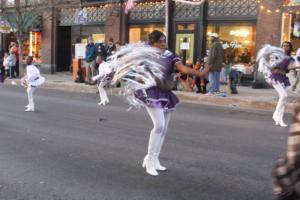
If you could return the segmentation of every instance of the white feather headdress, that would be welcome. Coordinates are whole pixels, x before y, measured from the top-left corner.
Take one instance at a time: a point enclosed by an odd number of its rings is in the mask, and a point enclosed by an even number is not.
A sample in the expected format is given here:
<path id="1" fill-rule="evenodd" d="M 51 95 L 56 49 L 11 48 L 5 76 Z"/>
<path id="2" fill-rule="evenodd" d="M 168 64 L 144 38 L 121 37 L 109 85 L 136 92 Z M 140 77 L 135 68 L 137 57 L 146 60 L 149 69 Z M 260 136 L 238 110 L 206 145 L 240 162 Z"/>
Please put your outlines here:
<path id="1" fill-rule="evenodd" d="M 271 71 L 274 67 L 278 66 L 279 63 L 283 61 L 286 56 L 283 50 L 283 49 L 270 45 L 266 45 L 258 52 L 256 62 L 257 60 L 258 66 L 258 71 L 263 73 L 266 79 L 270 77 L 271 73 Z"/>

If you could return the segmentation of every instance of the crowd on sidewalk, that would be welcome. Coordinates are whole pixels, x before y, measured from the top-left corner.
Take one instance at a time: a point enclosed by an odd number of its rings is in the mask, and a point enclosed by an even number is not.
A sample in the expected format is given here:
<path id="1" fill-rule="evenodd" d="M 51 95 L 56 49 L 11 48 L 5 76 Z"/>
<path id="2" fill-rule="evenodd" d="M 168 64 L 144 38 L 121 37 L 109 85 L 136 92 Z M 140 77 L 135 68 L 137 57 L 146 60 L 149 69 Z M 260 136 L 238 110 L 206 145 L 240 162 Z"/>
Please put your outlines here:
<path id="1" fill-rule="evenodd" d="M 19 48 L 16 42 L 11 42 L 9 46 L 7 51 L 5 51 L 1 49 L 0 52 L 0 81 L 3 82 L 5 78 L 13 79 L 19 77 Z"/>
<path id="2" fill-rule="evenodd" d="M 253 56 L 252 58 L 247 48 L 239 56 L 234 48 L 227 48 L 225 52 L 218 35 L 214 33 L 211 36 L 211 48 L 207 51 L 207 55 L 198 58 L 194 64 L 191 60 L 186 60 L 186 66 L 194 69 L 194 70 L 202 72 L 205 68 L 210 67 L 210 71 L 207 77 L 200 78 L 177 72 L 174 75 L 174 82 L 173 89 L 199 93 L 210 95 L 219 95 L 222 93 L 238 94 L 238 85 L 243 84 L 243 77 L 251 74 L 250 82 L 248 79 L 248 86 L 254 79 L 254 73 L 257 66 Z M 95 85 L 96 81 L 92 81 L 92 77 L 98 74 L 98 70 L 99 64 L 106 61 L 108 57 L 114 54 L 118 50 L 121 45 L 119 42 L 114 43 L 113 37 L 109 39 L 107 44 L 102 43 L 98 44 L 95 44 L 92 37 L 89 37 L 87 46 L 86 46 L 85 69 L 85 84 Z M 300 82 L 300 70 L 292 70 L 288 73 L 288 77 L 291 79 L 292 85 L 290 88 L 295 94 L 299 90 Z M 226 91 L 220 91 L 220 84 L 226 84 Z M 295 60 L 300 59 L 300 49 L 295 56 Z M 243 69 L 239 68 L 242 64 Z M 248 74 L 244 74 L 246 70 Z"/>

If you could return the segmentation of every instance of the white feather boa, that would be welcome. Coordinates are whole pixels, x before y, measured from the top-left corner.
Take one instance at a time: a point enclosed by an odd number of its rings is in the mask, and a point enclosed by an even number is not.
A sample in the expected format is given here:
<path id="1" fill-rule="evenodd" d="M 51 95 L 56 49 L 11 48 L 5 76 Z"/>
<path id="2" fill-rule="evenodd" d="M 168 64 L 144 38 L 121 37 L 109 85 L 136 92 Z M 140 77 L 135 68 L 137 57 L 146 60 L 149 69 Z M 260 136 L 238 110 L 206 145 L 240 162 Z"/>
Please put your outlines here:
<path id="1" fill-rule="evenodd" d="M 103 105 L 109 101 L 107 97 L 106 93 L 104 93 L 104 87 L 108 82 L 114 84 L 120 82 L 123 89 L 124 93 L 130 105 L 138 107 L 144 105 L 141 101 L 135 97 L 135 93 L 137 90 L 146 89 L 156 85 L 156 79 L 162 80 L 163 66 L 160 64 L 158 62 L 161 57 L 162 51 L 159 49 L 140 43 L 137 44 L 131 44 L 121 47 L 116 53 L 109 57 L 105 67 L 99 68 L 99 75 L 92 78 L 94 80 L 100 79 L 99 90 L 100 98 L 101 100 L 99 104 Z M 107 81 L 106 75 L 113 73 L 114 73 L 112 80 Z"/>

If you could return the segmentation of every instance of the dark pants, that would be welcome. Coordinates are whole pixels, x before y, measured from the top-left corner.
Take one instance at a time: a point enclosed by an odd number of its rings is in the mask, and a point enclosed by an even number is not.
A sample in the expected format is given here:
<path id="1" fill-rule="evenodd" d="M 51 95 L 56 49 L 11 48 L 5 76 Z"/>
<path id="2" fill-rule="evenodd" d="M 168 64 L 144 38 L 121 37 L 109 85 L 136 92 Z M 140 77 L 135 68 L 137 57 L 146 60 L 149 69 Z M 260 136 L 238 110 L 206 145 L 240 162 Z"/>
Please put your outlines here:
<path id="1" fill-rule="evenodd" d="M 15 66 L 10 66 L 9 69 L 9 74 L 10 78 L 15 78 Z"/>
<path id="2" fill-rule="evenodd" d="M 230 89 L 232 94 L 236 94 L 238 93 L 237 89 L 238 81 L 238 71 L 234 69 L 232 69 L 229 75 L 229 79 Z"/>
<path id="3" fill-rule="evenodd" d="M 0 83 L 3 83 L 5 78 L 5 68 L 4 67 L 0 67 Z"/>
<path id="4" fill-rule="evenodd" d="M 19 61 L 16 61 L 15 72 L 16 77 L 19 77 Z"/>
<path id="5" fill-rule="evenodd" d="M 207 80 L 205 79 L 203 80 L 204 84 L 201 85 L 201 79 L 200 77 L 196 77 L 195 80 L 195 84 L 197 88 L 197 93 L 201 93 L 206 94 L 207 92 L 206 86 L 207 84 Z"/>

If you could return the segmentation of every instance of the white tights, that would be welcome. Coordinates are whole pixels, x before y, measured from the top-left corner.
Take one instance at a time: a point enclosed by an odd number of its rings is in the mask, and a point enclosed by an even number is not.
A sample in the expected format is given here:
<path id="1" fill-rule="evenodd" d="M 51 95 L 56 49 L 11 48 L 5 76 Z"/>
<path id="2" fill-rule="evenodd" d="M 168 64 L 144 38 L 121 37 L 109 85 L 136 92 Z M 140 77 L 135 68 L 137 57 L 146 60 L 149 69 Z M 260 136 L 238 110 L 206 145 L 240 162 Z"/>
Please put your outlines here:
<path id="1" fill-rule="evenodd" d="M 276 121 L 281 122 L 283 122 L 283 118 L 285 109 L 285 107 L 287 100 L 287 93 L 286 88 L 279 83 L 272 85 L 277 92 L 279 96 L 279 99 L 277 104 L 276 109 L 273 115 L 273 119 Z"/>
<path id="2" fill-rule="evenodd" d="M 29 105 L 30 106 L 34 109 L 34 99 L 33 95 L 36 89 L 36 87 L 33 87 L 29 85 L 27 88 L 27 93 Z"/>
<path id="3" fill-rule="evenodd" d="M 152 120 L 153 124 L 153 128 L 151 132 L 151 133 L 160 134 L 161 134 L 161 137 L 164 137 L 167 131 L 169 124 L 170 119 L 171 117 L 171 113 L 161 108 L 146 107 L 146 109 L 148 113 Z"/>

